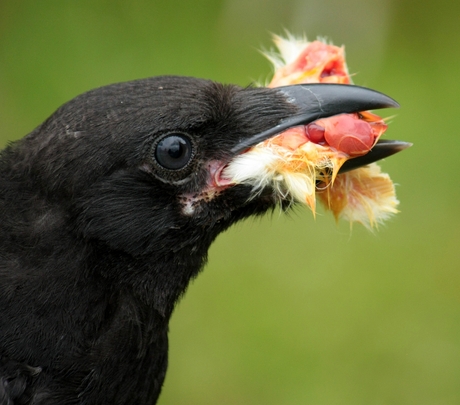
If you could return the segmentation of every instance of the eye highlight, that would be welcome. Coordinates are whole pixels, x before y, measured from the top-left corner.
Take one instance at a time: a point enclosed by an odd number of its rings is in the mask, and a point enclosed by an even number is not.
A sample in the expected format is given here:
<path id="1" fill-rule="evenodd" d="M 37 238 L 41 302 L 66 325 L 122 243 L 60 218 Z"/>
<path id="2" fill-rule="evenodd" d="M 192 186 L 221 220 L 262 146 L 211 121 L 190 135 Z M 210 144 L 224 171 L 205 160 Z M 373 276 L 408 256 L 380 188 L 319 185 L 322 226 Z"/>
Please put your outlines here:
<path id="1" fill-rule="evenodd" d="M 168 170 L 180 170 L 187 166 L 193 155 L 193 145 L 188 135 L 181 133 L 170 133 L 161 139 L 156 145 L 154 153 L 154 156 L 158 164 L 162 167 Z"/>

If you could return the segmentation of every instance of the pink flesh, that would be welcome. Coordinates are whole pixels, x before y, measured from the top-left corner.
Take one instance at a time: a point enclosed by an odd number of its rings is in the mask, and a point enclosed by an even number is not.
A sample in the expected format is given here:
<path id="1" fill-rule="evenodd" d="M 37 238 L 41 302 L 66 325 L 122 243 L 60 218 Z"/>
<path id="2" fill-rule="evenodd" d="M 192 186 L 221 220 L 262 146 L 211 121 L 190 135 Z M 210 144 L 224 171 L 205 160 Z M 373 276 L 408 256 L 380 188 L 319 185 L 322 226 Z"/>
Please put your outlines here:
<path id="1" fill-rule="evenodd" d="M 268 141 L 287 149 L 293 151 L 309 141 L 313 143 L 332 148 L 349 156 L 354 157 L 368 153 L 383 132 L 386 126 L 382 121 L 368 122 L 363 119 L 357 114 L 344 114 L 318 120 L 305 126 L 300 126 L 289 129 Z"/>
<path id="2" fill-rule="evenodd" d="M 311 142 L 318 144 L 324 144 L 326 143 L 325 134 L 325 128 L 317 123 L 313 122 L 305 127 L 305 129 L 306 135 Z"/>
<path id="3" fill-rule="evenodd" d="M 328 145 L 351 156 L 366 153 L 371 149 L 375 142 L 375 137 L 370 124 L 362 120 L 358 119 L 353 115 L 343 114 L 316 123 L 316 125 L 324 126 L 325 130 L 324 135 L 326 141 Z"/>
<path id="4" fill-rule="evenodd" d="M 325 144 L 350 156 L 354 156 L 366 154 L 373 146 L 378 139 L 382 132 L 377 128 L 373 128 L 372 124 L 359 118 L 357 114 L 342 114 L 335 116 L 318 120 L 306 126 L 305 132 L 310 141 L 316 143 L 323 145 Z"/>
<path id="5" fill-rule="evenodd" d="M 221 161 L 213 160 L 208 163 L 208 171 L 210 175 L 208 182 L 208 185 L 213 188 L 219 189 L 223 189 L 228 187 L 234 183 L 230 179 L 226 179 L 221 176 L 222 172 L 226 165 Z"/>

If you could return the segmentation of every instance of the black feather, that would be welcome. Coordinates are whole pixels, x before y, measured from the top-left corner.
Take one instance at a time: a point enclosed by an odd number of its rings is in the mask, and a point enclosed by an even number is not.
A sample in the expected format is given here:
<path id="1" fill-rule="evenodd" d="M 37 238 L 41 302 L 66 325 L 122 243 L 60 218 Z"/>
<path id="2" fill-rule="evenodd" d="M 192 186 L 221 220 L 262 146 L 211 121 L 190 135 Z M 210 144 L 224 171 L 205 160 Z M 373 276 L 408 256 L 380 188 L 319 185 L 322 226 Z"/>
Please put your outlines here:
<path id="1" fill-rule="evenodd" d="M 211 197 L 205 193 L 209 180 L 209 163 L 216 160 L 227 161 L 232 158 L 230 149 L 241 140 L 272 127 L 293 111 L 294 106 L 273 90 L 220 85 L 209 81 L 182 77 L 158 77 L 100 88 L 77 97 L 65 105 L 25 138 L 7 147 L 0 156 L 0 404 L 153 404 L 159 395 L 167 367 L 167 336 L 168 322 L 175 303 L 205 263 L 208 248 L 217 235 L 238 220 L 270 210 L 276 202 L 269 189 L 251 201 L 249 187 L 237 186 L 221 190 Z M 191 137 L 194 149 L 193 159 L 183 171 L 177 172 L 159 167 L 152 150 L 159 138 L 170 132 L 186 133 Z M 192 213 L 183 211 L 188 196 L 196 196 Z"/>

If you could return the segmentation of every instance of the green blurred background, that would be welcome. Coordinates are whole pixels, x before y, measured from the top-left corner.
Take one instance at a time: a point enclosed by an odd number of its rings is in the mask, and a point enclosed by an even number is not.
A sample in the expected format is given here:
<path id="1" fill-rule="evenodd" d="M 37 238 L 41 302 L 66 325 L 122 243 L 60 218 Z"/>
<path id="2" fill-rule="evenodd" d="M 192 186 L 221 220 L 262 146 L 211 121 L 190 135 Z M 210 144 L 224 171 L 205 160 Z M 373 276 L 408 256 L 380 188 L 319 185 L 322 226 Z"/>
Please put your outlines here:
<path id="1" fill-rule="evenodd" d="M 315 221 L 308 209 L 298 208 L 289 216 L 277 215 L 240 224 L 218 238 L 210 252 L 209 263 L 178 306 L 170 327 L 170 366 L 159 404 L 364 404 L 460 404 L 460 236 L 459 139 L 460 3 L 447 0 L 431 1 L 399 0 L 298 0 L 102 1 L 96 0 L 4 1 L 0 2 L 0 144 L 23 137 L 62 104 L 83 91 L 110 83 L 163 74 L 190 75 L 243 85 L 270 78 L 271 67 L 257 50 L 270 47 L 270 33 L 284 33 L 284 29 L 313 38 L 319 35 L 346 46 L 349 66 L 356 83 L 383 91 L 399 101 L 402 109 L 383 112 L 394 116 L 386 137 L 414 142 L 414 147 L 382 163 L 397 184 L 401 213 L 373 234 L 356 224 L 351 232 L 347 223 L 336 226 L 331 216 L 321 212 Z"/>

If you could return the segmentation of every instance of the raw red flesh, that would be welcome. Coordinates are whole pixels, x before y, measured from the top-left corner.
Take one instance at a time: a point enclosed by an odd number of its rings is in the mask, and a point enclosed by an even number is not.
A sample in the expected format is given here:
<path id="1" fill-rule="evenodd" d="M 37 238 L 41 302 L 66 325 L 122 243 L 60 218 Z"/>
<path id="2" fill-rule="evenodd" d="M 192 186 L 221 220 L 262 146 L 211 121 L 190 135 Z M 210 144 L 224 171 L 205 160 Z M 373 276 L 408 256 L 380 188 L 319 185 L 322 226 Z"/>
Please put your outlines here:
<path id="1" fill-rule="evenodd" d="M 329 146 L 350 156 L 356 156 L 366 154 L 374 145 L 380 133 L 374 133 L 372 126 L 367 122 L 359 119 L 356 114 L 343 114 L 337 116 L 331 117 L 327 119 L 323 119 L 307 125 L 306 132 L 309 137 L 310 141 L 321 144 L 327 143 Z"/>
<path id="2" fill-rule="evenodd" d="M 366 112 L 365 113 L 343 114 L 315 121 L 305 126 L 300 126 L 289 129 L 271 140 L 269 141 L 292 151 L 309 141 L 322 146 L 329 147 L 349 157 L 354 157 L 364 155 L 370 151 L 386 128 L 387 126 L 379 116 Z"/>
<path id="3" fill-rule="evenodd" d="M 312 142 L 318 144 L 324 145 L 326 143 L 325 134 L 325 127 L 315 122 L 312 123 L 306 126 L 305 130 L 307 138 Z"/>

